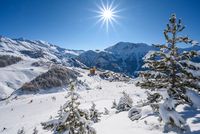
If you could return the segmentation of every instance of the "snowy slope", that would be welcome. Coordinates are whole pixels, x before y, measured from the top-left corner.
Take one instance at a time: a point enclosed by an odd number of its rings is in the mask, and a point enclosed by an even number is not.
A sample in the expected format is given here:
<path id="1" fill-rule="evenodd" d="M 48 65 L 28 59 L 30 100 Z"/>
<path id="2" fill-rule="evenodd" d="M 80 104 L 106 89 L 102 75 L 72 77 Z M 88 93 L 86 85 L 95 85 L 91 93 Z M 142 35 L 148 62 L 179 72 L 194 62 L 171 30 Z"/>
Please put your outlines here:
<path id="1" fill-rule="evenodd" d="M 65 49 L 55 45 L 49 43 L 44 41 L 37 41 L 27 40 L 22 38 L 16 39 L 12 39 L 5 37 L 0 36 L 0 54 L 12 54 L 22 56 L 27 56 L 33 58 L 42 58 L 50 60 L 53 59 L 58 60 L 56 61 L 61 62 L 62 60 L 62 59 L 75 57 L 85 51 L 79 50 L 75 50 Z"/>
<path id="2" fill-rule="evenodd" d="M 16 39 L 11 39 L 6 37 L 0 36 L 0 55 L 11 55 L 22 58 L 22 61 L 12 65 L 4 67 L 0 67 L 0 72 L 1 76 L 0 83 L 0 100 L 9 97 L 13 92 L 14 91 L 21 87 L 25 82 L 29 82 L 30 81 L 39 75 L 47 71 L 48 70 L 51 63 L 62 64 L 66 66 L 71 66 L 84 67 L 86 66 L 75 59 L 73 59 L 84 51 L 80 50 L 73 50 L 61 48 L 55 45 L 42 41 L 35 41 L 27 40 L 22 38 Z M 42 61 L 47 65 L 35 67 L 31 65 L 33 63 L 38 61 Z"/>
<path id="3" fill-rule="evenodd" d="M 163 124 L 159 122 L 157 117 L 152 114 L 150 107 L 146 106 L 147 107 L 142 108 L 142 118 L 138 121 L 131 121 L 128 117 L 128 112 L 123 112 L 116 114 L 114 109 L 110 108 L 114 99 L 118 101 L 121 96 L 122 91 L 126 91 L 130 95 L 133 100 L 134 105 L 138 105 L 136 103 L 146 97 L 145 91 L 139 88 L 134 86 L 132 82 L 127 83 L 121 82 L 111 82 L 101 79 L 97 76 L 91 77 L 87 76 L 88 72 L 89 71 L 85 70 L 78 69 L 83 76 L 78 79 L 85 81 L 94 90 L 79 90 L 81 97 L 81 108 L 89 109 L 93 102 L 97 105 L 97 109 L 103 112 L 105 107 L 110 111 L 110 115 L 103 115 L 100 122 L 92 125 L 97 130 L 97 134 L 131 134 L 135 133 L 146 134 L 163 134 Z M 64 104 L 66 100 L 64 97 L 66 94 L 66 92 L 62 92 L 58 93 L 46 94 L 26 95 L 20 96 L 16 99 L 11 99 L 1 102 L 0 103 L 0 133 L 5 134 L 12 134 L 16 133 L 18 129 L 24 127 L 26 134 L 32 134 L 33 130 L 36 126 L 39 131 L 39 134 L 50 134 L 53 132 L 42 129 L 40 123 L 49 120 L 50 116 L 55 117 L 60 106 Z M 198 134 L 200 131 L 200 112 L 189 111 L 192 109 L 188 109 L 182 114 L 187 120 L 188 125 L 189 123 L 191 133 L 195 133 Z M 178 107 L 178 109 L 181 113 L 183 107 Z M 53 100 L 52 97 L 56 97 L 56 100 Z M 101 85 L 102 89 L 97 88 Z M 6 128 L 3 132 L 2 129 L 5 127 Z M 173 131 L 169 133 L 174 133 Z"/>
<path id="4" fill-rule="evenodd" d="M 48 66 L 44 66 L 38 67 L 31 66 L 32 63 L 36 61 L 36 60 L 29 58 L 27 58 L 21 61 L 16 64 L 11 65 L 6 67 L 0 68 L 1 79 L 0 80 L 0 100 L 6 98 L 12 94 L 12 92 L 16 90 L 22 86 L 25 82 L 29 82 L 30 81 L 37 76 L 47 71 L 48 70 Z"/>

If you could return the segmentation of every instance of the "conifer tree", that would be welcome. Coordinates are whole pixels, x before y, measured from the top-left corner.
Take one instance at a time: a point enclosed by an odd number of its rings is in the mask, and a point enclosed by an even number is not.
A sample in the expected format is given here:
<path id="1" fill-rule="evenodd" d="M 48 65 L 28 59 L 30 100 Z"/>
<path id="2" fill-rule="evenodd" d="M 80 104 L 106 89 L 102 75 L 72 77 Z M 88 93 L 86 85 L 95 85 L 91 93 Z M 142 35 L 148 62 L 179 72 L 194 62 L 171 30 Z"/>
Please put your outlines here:
<path id="1" fill-rule="evenodd" d="M 38 134 L 38 131 L 36 127 L 33 129 L 33 134 Z"/>
<path id="2" fill-rule="evenodd" d="M 101 120 L 99 118 L 101 117 L 101 113 L 96 109 L 96 105 L 93 101 L 91 108 L 89 109 L 90 113 L 90 120 L 94 122 L 95 123 L 99 122 Z"/>
<path id="3" fill-rule="evenodd" d="M 127 111 L 131 109 L 133 101 L 128 94 L 124 91 L 122 93 L 123 95 L 120 99 L 118 103 L 116 109 L 118 110 L 116 112 L 118 113 L 123 111 Z"/>
<path id="4" fill-rule="evenodd" d="M 200 79 L 199 75 L 197 75 L 200 70 L 200 66 L 191 60 L 198 55 L 198 51 L 181 51 L 177 44 L 188 44 L 195 45 L 199 43 L 191 39 L 186 36 L 182 36 L 180 33 L 184 30 L 185 26 L 182 24 L 181 19 L 177 19 L 175 14 L 172 14 L 169 20 L 169 23 L 164 31 L 164 35 L 166 40 L 166 44 L 160 44 L 154 45 L 157 49 L 157 51 L 152 51 L 147 54 L 144 58 L 145 63 L 143 67 L 147 68 L 148 70 L 140 72 L 139 76 L 142 80 L 136 84 L 143 88 L 149 89 L 152 92 L 148 94 L 149 104 L 154 104 L 151 106 L 154 106 L 163 100 L 164 100 L 163 105 L 157 105 L 157 111 L 159 111 L 161 115 L 166 115 L 168 109 L 171 113 L 175 113 L 175 107 L 180 104 L 184 104 L 185 103 L 193 105 L 192 97 L 187 95 L 190 91 L 194 92 L 199 95 L 200 91 L 200 87 L 198 83 Z M 177 121 L 171 115 L 167 121 L 173 123 Z M 173 104 L 169 104 L 171 99 L 175 101 L 173 108 L 168 108 Z M 159 91 L 166 91 L 167 95 L 165 96 Z M 178 124 L 174 123 L 178 126 L 180 126 L 180 123 Z M 180 117 L 180 122 L 183 122 Z M 163 112 L 166 114 L 161 114 Z M 164 116 L 160 118 L 165 118 Z M 164 103 L 165 105 L 163 109 Z"/>
<path id="5" fill-rule="evenodd" d="M 68 100 L 60 109 L 58 112 L 58 115 L 56 119 L 43 123 L 42 124 L 44 129 L 49 129 L 53 130 L 53 132 L 57 134 L 57 133 L 61 134 L 65 133 L 66 134 L 94 134 L 96 133 L 94 129 L 91 127 L 91 123 L 89 120 L 88 112 L 79 108 L 80 102 L 77 100 L 80 98 L 79 94 L 75 92 L 74 86 L 72 85 L 68 94 L 66 97 Z"/>
<path id="6" fill-rule="evenodd" d="M 115 98 L 114 101 L 112 103 L 112 107 L 110 108 L 114 109 L 112 108 L 117 108 L 117 104 Z"/>
<path id="7" fill-rule="evenodd" d="M 25 131 L 23 126 L 22 128 L 18 130 L 17 134 L 25 134 Z"/>
<path id="8" fill-rule="evenodd" d="M 104 108 L 104 113 L 102 114 L 107 115 L 110 113 L 108 109 L 105 107 Z"/>
<path id="9" fill-rule="evenodd" d="M 187 96 L 186 92 L 188 88 L 189 89 L 196 91 L 198 93 L 200 92 L 200 88 L 198 84 L 200 77 L 195 75 L 200 69 L 200 66 L 199 66 L 190 60 L 194 57 L 198 55 L 196 51 L 181 52 L 177 46 L 177 44 L 183 43 L 190 44 L 196 44 L 197 42 L 190 39 L 186 36 L 179 36 L 180 32 L 182 32 L 185 27 L 185 26 L 182 25 L 181 20 L 177 20 L 175 15 L 173 14 L 170 19 L 166 29 L 164 31 L 164 35 L 166 40 L 166 44 L 160 45 L 154 45 L 154 46 L 159 48 L 159 51 L 155 51 L 150 53 L 146 55 L 144 60 L 145 62 L 144 68 L 145 67 L 149 68 L 149 70 L 140 72 L 140 77 L 142 78 L 142 82 L 139 82 L 138 85 L 144 88 L 150 89 L 152 90 L 159 89 L 163 89 L 163 88 L 167 90 L 169 96 L 175 98 L 184 102 L 192 103 Z"/>

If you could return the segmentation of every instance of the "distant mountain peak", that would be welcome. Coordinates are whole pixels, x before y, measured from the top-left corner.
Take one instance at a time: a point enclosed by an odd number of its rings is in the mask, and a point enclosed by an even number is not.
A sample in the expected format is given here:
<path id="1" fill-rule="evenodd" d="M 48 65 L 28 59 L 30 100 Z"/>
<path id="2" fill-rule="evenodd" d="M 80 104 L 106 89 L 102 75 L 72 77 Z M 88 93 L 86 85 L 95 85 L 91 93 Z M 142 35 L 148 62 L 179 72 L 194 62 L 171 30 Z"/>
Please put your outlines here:
<path id="1" fill-rule="evenodd" d="M 118 42 L 118 43 L 105 49 L 105 51 L 117 51 L 119 50 L 130 49 L 128 50 L 142 47 L 150 47 L 150 46 L 144 43 L 137 43 L 123 42 Z"/>
<path id="2" fill-rule="evenodd" d="M 38 40 L 28 40 L 21 37 L 17 39 L 11 39 L 0 35 L 0 52 L 10 55 L 23 56 L 32 58 L 37 59 L 41 58 L 46 60 L 55 61 L 58 63 L 66 64 L 68 66 L 83 66 L 83 64 L 89 67 L 95 66 L 98 68 L 115 71 L 116 72 L 120 72 L 125 73 L 132 76 L 135 72 L 140 70 L 143 63 L 142 59 L 149 51 L 154 50 L 158 50 L 154 47 L 143 43 L 119 42 L 114 45 L 107 48 L 101 51 L 99 50 L 95 51 L 91 50 L 86 51 L 80 50 L 74 50 L 62 48 L 56 45 L 48 43 L 49 42 Z M 186 48 L 179 50 L 181 51 L 196 50 L 200 50 L 200 46 L 194 46 L 192 47 Z"/>

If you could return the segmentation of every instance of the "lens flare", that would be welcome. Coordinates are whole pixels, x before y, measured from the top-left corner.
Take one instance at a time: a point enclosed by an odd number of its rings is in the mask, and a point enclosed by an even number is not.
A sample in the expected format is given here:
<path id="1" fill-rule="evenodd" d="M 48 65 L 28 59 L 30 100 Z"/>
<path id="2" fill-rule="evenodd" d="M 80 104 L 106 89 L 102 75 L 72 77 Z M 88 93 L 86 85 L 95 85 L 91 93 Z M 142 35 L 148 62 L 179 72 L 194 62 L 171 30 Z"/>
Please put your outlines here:
<path id="1" fill-rule="evenodd" d="M 118 25 L 117 19 L 121 17 L 116 13 L 118 13 L 121 11 L 117 9 L 118 7 L 116 4 L 114 7 L 114 1 L 113 1 L 110 3 L 109 4 L 107 0 L 107 3 L 104 3 L 102 0 L 100 5 L 97 5 L 98 9 L 99 10 L 95 11 L 98 15 L 96 16 L 98 19 L 97 23 L 101 23 L 102 28 L 104 26 L 105 26 L 108 33 L 109 27 L 110 26 L 112 26 L 114 29 L 114 23 L 117 23 Z"/>

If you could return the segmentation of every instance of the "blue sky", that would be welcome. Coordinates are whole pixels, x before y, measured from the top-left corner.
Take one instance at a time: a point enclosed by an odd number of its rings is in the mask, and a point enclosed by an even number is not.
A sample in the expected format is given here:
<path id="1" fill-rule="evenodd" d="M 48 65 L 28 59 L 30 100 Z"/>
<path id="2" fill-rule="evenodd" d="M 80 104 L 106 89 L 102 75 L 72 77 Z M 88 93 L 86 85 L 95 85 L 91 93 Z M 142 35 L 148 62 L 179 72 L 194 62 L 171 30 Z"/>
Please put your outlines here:
<path id="1" fill-rule="evenodd" d="M 193 38 L 200 41 L 200 0 L 115 0 L 114 5 L 118 5 L 117 10 L 122 10 L 117 14 L 122 17 L 117 19 L 119 24 L 114 24 L 114 29 L 110 26 L 108 33 L 105 27 L 101 27 L 101 23 L 95 24 L 98 19 L 93 16 L 99 15 L 91 10 L 98 10 L 97 5 L 100 5 L 101 0 L 4 0 L 0 0 L 0 35 L 6 36 L 12 38 L 16 38 L 23 37 L 27 39 L 47 41 L 65 48 L 76 49 L 82 49 L 86 50 L 91 49 L 103 49 L 120 41 L 137 42 L 142 42 L 150 44 L 155 43 L 162 43 L 164 38 L 162 32 L 166 24 L 171 13 L 176 13 L 178 18 L 182 18 L 186 28 L 184 35 L 188 35 Z M 102 0 L 105 4 L 108 1 Z"/>

